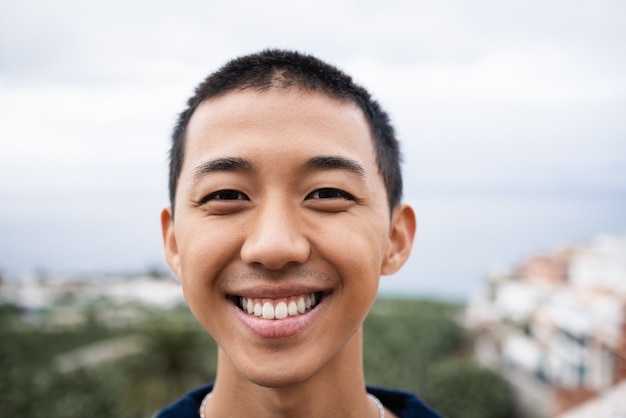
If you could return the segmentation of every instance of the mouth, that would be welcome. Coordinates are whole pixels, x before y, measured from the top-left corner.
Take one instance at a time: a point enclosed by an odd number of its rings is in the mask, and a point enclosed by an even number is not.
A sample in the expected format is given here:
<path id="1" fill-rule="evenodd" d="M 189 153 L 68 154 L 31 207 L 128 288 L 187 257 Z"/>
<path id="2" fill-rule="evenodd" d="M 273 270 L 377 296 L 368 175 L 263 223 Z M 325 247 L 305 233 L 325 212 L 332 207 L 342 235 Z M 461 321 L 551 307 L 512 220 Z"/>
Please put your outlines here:
<path id="1" fill-rule="evenodd" d="M 324 297 L 324 292 L 316 292 L 306 294 L 277 299 L 261 298 L 251 298 L 240 296 L 235 297 L 235 301 L 238 308 L 248 315 L 270 320 L 277 320 L 304 315 L 312 310 L 321 302 Z"/>

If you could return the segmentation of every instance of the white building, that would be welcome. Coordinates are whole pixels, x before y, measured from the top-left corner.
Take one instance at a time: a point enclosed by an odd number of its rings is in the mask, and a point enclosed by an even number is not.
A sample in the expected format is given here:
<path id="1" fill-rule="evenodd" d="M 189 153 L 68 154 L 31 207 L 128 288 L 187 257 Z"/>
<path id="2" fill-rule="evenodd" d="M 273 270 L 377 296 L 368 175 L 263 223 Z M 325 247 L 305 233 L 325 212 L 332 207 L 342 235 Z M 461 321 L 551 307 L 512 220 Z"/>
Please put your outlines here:
<path id="1" fill-rule="evenodd" d="M 604 393 L 626 378 L 626 236 L 598 236 L 589 245 L 572 248 L 549 255 L 532 256 L 506 276 L 500 274 L 489 279 L 489 288 L 484 295 L 471 301 L 467 311 L 467 324 L 477 332 L 476 354 L 478 359 L 488 364 L 525 373 L 542 385 L 547 384 L 552 390 L 550 411 L 554 415 L 595 394 Z"/>

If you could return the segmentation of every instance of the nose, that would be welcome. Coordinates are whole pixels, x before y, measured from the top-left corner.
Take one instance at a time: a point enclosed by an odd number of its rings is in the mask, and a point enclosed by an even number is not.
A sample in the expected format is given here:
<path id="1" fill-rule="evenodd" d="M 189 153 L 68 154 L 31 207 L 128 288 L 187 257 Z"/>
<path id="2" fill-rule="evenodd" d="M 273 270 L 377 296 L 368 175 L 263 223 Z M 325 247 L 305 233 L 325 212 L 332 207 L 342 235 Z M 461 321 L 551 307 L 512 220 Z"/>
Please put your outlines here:
<path id="1" fill-rule="evenodd" d="M 254 218 L 252 225 L 246 233 L 246 239 L 241 249 L 241 257 L 244 262 L 250 265 L 259 265 L 271 270 L 279 270 L 291 264 L 303 264 L 308 260 L 310 253 L 310 244 L 302 230 L 302 224 L 297 213 L 297 208 L 292 208 L 284 204 L 272 204 L 258 209 L 258 214 Z"/>

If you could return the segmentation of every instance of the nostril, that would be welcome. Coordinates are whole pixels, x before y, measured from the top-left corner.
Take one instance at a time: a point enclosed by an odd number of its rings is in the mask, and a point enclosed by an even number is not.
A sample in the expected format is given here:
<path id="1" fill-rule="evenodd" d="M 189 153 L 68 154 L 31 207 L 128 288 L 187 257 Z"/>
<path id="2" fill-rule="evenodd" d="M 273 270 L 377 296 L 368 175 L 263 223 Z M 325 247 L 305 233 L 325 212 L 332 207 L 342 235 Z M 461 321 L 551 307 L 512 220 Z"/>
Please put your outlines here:
<path id="1" fill-rule="evenodd" d="M 241 248 L 240 257 L 247 264 L 261 266 L 271 270 L 280 270 L 291 264 L 303 264 L 308 260 L 310 253 L 310 245 L 308 241 L 305 237 L 292 234 L 276 234 L 271 237 L 263 239 L 258 237 L 249 237 Z"/>

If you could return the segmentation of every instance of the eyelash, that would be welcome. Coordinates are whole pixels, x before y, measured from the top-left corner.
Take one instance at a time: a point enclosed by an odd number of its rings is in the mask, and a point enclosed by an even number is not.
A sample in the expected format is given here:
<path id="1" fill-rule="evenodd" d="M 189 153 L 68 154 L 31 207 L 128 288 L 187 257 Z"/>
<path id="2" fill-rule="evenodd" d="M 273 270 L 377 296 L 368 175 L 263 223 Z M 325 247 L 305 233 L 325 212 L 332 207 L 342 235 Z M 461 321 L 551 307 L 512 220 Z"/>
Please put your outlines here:
<path id="1" fill-rule="evenodd" d="M 356 200 L 353 196 L 346 192 L 339 189 L 331 188 L 322 188 L 314 191 L 306 196 L 305 200 L 313 199 L 313 195 L 317 194 L 319 199 L 335 199 Z M 326 193 L 331 193 L 335 195 L 331 197 L 319 197 Z"/>
<path id="2" fill-rule="evenodd" d="M 232 190 L 228 189 L 229 190 L 221 190 L 211 193 L 203 198 L 198 202 L 200 206 L 204 205 L 210 201 L 216 201 L 214 200 L 223 201 L 250 200 L 246 195 L 236 190 Z M 236 198 L 225 198 L 224 194 L 228 194 L 231 196 L 236 195 Z"/>

